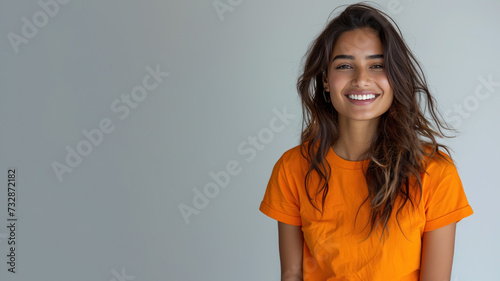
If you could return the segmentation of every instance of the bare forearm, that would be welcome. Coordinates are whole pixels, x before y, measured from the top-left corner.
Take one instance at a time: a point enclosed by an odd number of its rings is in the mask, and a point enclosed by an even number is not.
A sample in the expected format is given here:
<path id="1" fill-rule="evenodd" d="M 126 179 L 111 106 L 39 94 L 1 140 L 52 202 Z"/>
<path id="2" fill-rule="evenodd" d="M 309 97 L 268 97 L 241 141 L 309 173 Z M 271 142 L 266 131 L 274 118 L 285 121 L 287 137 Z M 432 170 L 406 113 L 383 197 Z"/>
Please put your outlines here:
<path id="1" fill-rule="evenodd" d="M 421 264 L 420 281 L 450 281 L 453 259 L 456 223 L 454 223 L 429 232 L 424 233 L 422 249 L 422 257 Z"/>
<path id="2" fill-rule="evenodd" d="M 296 226 L 285 224 L 280 222 L 278 223 L 279 235 L 279 246 L 281 269 L 281 281 L 302 281 L 303 279 L 302 267 L 303 241 L 303 235 L 300 226 Z"/>

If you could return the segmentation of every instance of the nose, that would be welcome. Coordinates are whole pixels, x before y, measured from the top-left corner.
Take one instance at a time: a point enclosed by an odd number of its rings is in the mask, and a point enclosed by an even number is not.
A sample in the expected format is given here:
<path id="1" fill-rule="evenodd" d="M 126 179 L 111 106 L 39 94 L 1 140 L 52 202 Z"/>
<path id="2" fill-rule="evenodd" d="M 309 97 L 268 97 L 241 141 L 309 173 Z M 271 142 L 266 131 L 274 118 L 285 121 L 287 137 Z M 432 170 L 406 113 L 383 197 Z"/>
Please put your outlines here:
<path id="1" fill-rule="evenodd" d="M 355 72 L 351 83 L 353 85 L 351 86 L 362 87 L 367 86 L 369 85 L 371 80 L 370 75 L 367 70 L 362 68 L 358 68 Z"/>

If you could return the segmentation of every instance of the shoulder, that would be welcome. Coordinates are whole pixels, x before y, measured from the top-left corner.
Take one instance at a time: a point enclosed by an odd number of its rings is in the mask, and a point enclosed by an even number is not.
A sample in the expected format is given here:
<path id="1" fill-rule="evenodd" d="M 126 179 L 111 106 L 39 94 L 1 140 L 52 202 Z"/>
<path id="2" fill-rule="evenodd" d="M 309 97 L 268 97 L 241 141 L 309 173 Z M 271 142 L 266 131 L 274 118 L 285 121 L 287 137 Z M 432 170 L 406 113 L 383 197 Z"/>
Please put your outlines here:
<path id="1" fill-rule="evenodd" d="M 286 151 L 285 151 L 281 157 L 282 158 L 288 162 L 290 161 L 294 162 L 295 161 L 300 161 L 301 159 L 305 159 L 303 155 L 305 155 L 305 146 L 303 145 L 298 145 L 296 146 L 291 148 Z"/>
<path id="2" fill-rule="evenodd" d="M 446 152 L 439 150 L 435 151 L 437 152 L 431 154 L 424 157 L 424 168 L 426 174 L 431 174 L 435 175 L 452 172 L 456 171 L 456 167 L 454 162 L 451 156 Z M 426 147 L 425 151 L 430 154 L 431 150 Z"/>
<path id="3" fill-rule="evenodd" d="M 281 157 L 279 161 L 281 161 L 285 166 L 297 168 L 306 167 L 308 166 L 308 160 L 306 159 L 307 151 L 307 146 L 306 146 L 302 144 L 291 148 L 284 152 Z"/>
<path id="4" fill-rule="evenodd" d="M 440 190 L 443 192 L 451 192 L 456 189 L 461 190 L 463 189 L 460 177 L 454 162 L 448 154 L 442 151 L 438 151 L 433 155 L 427 156 L 425 160 L 424 170 L 421 177 L 423 191 L 431 194 Z"/>
<path id="5" fill-rule="evenodd" d="M 301 145 L 296 146 L 291 148 L 284 152 L 276 163 L 273 170 L 273 174 L 295 175 L 297 176 L 308 170 L 309 164 L 305 157 L 306 153 L 305 146 Z"/>

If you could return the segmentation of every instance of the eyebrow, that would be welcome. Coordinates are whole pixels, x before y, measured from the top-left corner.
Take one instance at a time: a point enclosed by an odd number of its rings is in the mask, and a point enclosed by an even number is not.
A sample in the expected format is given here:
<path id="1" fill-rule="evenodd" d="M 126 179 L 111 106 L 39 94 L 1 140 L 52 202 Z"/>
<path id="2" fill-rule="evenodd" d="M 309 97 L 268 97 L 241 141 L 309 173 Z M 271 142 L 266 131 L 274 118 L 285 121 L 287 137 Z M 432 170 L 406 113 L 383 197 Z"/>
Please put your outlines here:
<path id="1" fill-rule="evenodd" d="M 355 58 L 354 56 L 348 55 L 338 55 L 333 58 L 332 62 L 337 59 L 345 59 L 354 60 Z M 364 58 L 366 59 L 378 59 L 383 58 L 383 54 L 376 54 L 374 55 L 369 55 Z"/>

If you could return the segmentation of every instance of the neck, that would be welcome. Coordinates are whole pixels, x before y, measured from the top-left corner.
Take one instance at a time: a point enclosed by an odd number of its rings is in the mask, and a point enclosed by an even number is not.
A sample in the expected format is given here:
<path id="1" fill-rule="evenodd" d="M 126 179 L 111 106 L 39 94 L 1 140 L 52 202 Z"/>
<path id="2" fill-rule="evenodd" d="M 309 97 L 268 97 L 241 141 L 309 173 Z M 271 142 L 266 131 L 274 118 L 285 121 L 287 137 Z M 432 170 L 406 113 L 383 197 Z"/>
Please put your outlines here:
<path id="1" fill-rule="evenodd" d="M 369 149 L 378 124 L 379 119 L 373 120 L 359 121 L 346 119 L 339 117 L 338 123 L 339 125 L 339 134 L 340 136 L 333 146 L 333 149 L 338 156 L 346 160 L 353 161 L 365 160 L 364 155 Z"/>

